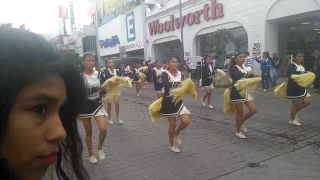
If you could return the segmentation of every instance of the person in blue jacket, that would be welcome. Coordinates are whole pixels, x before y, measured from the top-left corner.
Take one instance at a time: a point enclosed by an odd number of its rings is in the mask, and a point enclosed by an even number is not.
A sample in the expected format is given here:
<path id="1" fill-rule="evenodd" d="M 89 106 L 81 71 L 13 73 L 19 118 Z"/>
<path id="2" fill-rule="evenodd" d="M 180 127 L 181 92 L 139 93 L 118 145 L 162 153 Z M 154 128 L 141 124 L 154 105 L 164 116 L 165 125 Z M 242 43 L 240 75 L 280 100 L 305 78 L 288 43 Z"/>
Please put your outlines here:
<path id="1" fill-rule="evenodd" d="M 270 75 L 271 63 L 271 59 L 269 55 L 269 52 L 264 52 L 262 57 L 263 58 L 259 60 L 258 57 L 256 60 L 259 64 L 260 62 L 261 68 L 260 66 L 261 71 L 262 85 L 262 89 L 259 89 L 264 91 L 264 92 L 268 91 L 270 80 Z"/>

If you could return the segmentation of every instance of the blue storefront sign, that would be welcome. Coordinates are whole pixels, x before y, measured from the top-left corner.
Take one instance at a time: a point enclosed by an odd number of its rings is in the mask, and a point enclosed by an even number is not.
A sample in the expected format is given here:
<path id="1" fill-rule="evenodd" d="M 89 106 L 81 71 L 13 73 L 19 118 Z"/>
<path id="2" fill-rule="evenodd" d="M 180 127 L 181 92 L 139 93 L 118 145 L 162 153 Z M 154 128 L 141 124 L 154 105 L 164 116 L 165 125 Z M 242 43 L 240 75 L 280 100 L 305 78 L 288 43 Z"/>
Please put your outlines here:
<path id="1" fill-rule="evenodd" d="M 106 40 L 102 40 L 98 41 L 100 42 L 100 48 L 104 48 L 113 47 L 117 45 L 118 43 L 120 46 L 120 42 L 118 36 L 119 35 L 114 35 L 116 36 L 112 36 L 111 38 L 104 39 Z"/>
<path id="2" fill-rule="evenodd" d="M 131 42 L 136 40 L 135 25 L 135 20 L 134 11 L 132 11 L 126 14 L 126 30 L 127 38 L 127 42 Z"/>

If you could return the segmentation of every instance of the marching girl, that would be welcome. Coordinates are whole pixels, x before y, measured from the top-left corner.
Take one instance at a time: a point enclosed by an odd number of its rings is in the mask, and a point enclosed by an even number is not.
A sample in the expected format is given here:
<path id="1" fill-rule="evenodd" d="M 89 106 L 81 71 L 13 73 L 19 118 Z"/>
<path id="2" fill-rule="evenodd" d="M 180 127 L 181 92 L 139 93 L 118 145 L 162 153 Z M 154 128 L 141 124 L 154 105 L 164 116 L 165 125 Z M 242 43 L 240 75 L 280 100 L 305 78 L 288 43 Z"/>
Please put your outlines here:
<path id="1" fill-rule="evenodd" d="M 133 81 L 137 82 L 136 83 L 136 92 L 137 96 L 140 96 L 140 90 L 144 82 L 145 77 L 144 73 L 143 73 L 146 68 L 145 67 L 141 67 L 141 63 L 139 62 L 137 62 L 134 69 L 133 70 Z"/>
<path id="2" fill-rule="evenodd" d="M 244 78 L 248 78 L 259 77 L 259 75 L 257 75 L 251 74 L 247 72 L 243 65 L 245 58 L 245 54 L 240 52 L 235 54 L 234 58 L 231 62 L 230 69 L 230 74 L 232 81 L 230 97 L 231 102 L 234 106 L 236 111 L 236 136 L 242 139 L 246 138 L 247 137 L 243 134 L 248 130 L 243 125 L 245 121 L 254 115 L 257 111 L 256 106 L 251 95 L 247 93 L 245 96 L 242 96 L 238 90 L 236 89 L 235 85 L 240 79 Z M 244 115 L 243 114 L 243 104 L 244 104 L 248 107 L 249 111 L 249 112 Z"/>
<path id="3" fill-rule="evenodd" d="M 206 106 L 205 101 L 206 97 L 208 100 L 208 106 L 209 108 L 213 108 L 211 104 L 211 92 L 213 88 L 213 77 L 215 73 L 214 66 L 210 63 L 212 63 L 211 60 L 210 56 L 206 56 L 204 60 L 204 64 L 205 64 L 202 69 L 202 87 L 204 88 L 205 92 L 205 94 L 203 98 L 201 98 L 201 99 L 203 106 Z"/>
<path id="4" fill-rule="evenodd" d="M 105 119 L 106 113 L 103 107 L 99 91 L 103 89 L 102 85 L 100 84 L 100 80 L 98 76 L 98 72 L 93 70 L 95 64 L 95 60 L 93 54 L 85 54 L 82 59 L 82 64 L 84 69 L 82 73 L 85 81 L 86 86 L 88 89 L 88 95 L 85 101 L 84 106 L 79 116 L 79 117 L 83 123 L 85 129 L 86 135 L 86 142 L 89 154 L 89 159 L 90 163 L 97 163 L 98 161 L 93 154 L 92 145 L 92 129 L 91 118 L 95 119 L 99 127 L 100 134 L 99 135 L 98 151 L 99 155 L 99 159 L 101 160 L 105 159 L 105 155 L 103 149 L 102 151 L 102 146 L 104 142 L 106 137 L 106 133 L 107 129 Z"/>
<path id="5" fill-rule="evenodd" d="M 114 76 L 119 76 L 119 72 L 115 68 L 113 61 L 110 59 L 106 61 L 106 68 L 102 77 L 101 76 L 102 82 L 104 82 L 110 78 Z M 119 124 L 123 124 L 123 121 L 119 119 L 119 98 L 117 95 L 114 99 L 115 106 L 116 120 Z M 107 106 L 108 122 L 109 124 L 113 124 L 113 121 L 111 117 L 111 110 L 112 104 L 111 102 L 107 102 Z"/>
<path id="6" fill-rule="evenodd" d="M 180 135 L 180 132 L 186 128 L 190 124 L 189 116 L 190 112 L 184 105 L 182 99 L 178 103 L 174 103 L 172 98 L 169 93 L 171 88 L 177 87 L 182 81 L 182 73 L 178 69 L 178 60 L 173 57 L 169 59 L 168 64 L 168 70 L 162 73 L 162 77 L 161 77 L 164 87 L 164 94 L 160 111 L 160 115 L 168 118 L 169 124 L 170 124 L 168 132 L 170 144 L 169 149 L 177 153 L 181 151 L 177 147 L 178 144 L 179 146 L 182 142 Z M 176 117 L 180 118 L 181 122 L 176 129 Z M 176 145 L 175 143 L 176 140 Z"/>
<path id="7" fill-rule="evenodd" d="M 287 95 L 287 99 L 288 99 L 292 100 L 292 104 L 290 114 L 291 118 L 289 122 L 289 123 L 293 125 L 300 126 L 301 124 L 298 118 L 297 113 L 309 105 L 310 105 L 311 101 L 311 95 L 307 92 L 306 88 L 299 85 L 296 81 L 292 79 L 291 75 L 301 75 L 306 73 L 305 69 L 302 64 L 303 60 L 303 56 L 301 52 L 299 52 L 293 54 L 293 61 L 288 67 L 288 76 Z"/>
<path id="8" fill-rule="evenodd" d="M 156 66 L 154 68 L 152 72 L 154 84 L 154 88 L 156 92 L 158 99 L 162 97 L 164 92 L 164 88 L 161 77 L 162 77 L 162 73 L 165 71 L 162 67 L 162 62 L 161 60 L 157 60 L 156 62 Z"/>

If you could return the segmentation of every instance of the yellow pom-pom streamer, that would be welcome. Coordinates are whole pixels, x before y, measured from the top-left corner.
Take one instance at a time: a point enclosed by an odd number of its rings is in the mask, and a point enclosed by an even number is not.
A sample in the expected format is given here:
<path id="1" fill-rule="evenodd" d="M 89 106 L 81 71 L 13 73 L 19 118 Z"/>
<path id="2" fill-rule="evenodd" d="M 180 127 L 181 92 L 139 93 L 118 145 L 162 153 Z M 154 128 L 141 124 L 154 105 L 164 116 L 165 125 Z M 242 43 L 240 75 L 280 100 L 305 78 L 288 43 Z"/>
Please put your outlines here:
<path id="1" fill-rule="evenodd" d="M 288 83 L 286 82 L 283 83 L 274 90 L 275 95 L 277 96 L 282 100 L 286 100 L 287 98 L 287 87 Z"/>
<path id="2" fill-rule="evenodd" d="M 107 94 L 103 99 L 103 101 L 108 101 L 108 102 L 114 99 L 114 97 L 118 95 L 120 91 L 120 88 L 124 86 L 132 87 L 131 79 L 126 77 L 114 76 L 113 76 L 103 83 L 103 86 L 107 93 Z"/>
<path id="3" fill-rule="evenodd" d="M 234 114 L 236 111 L 234 106 L 235 105 L 231 103 L 230 94 L 231 96 L 231 91 L 229 88 L 225 90 L 224 95 L 224 105 L 223 109 L 224 113 L 229 114 Z"/>
<path id="4" fill-rule="evenodd" d="M 291 75 L 291 77 L 294 81 L 298 83 L 299 86 L 304 87 L 308 87 L 313 84 L 314 81 L 316 76 L 315 75 L 314 73 L 310 72 L 300 75 L 294 75 L 296 74 Z"/>
<path id="5" fill-rule="evenodd" d="M 216 71 L 219 76 L 221 77 L 225 77 L 226 76 L 225 72 L 219 69 L 216 70 Z"/>
<path id="6" fill-rule="evenodd" d="M 170 94 L 173 98 L 173 102 L 176 103 L 177 103 L 186 95 L 190 93 L 194 100 L 195 99 L 197 98 L 196 86 L 194 82 L 189 78 L 183 81 L 179 87 L 175 88 L 170 91 Z"/>
<path id="7" fill-rule="evenodd" d="M 140 72 L 139 73 L 139 77 L 142 81 L 143 80 L 147 77 L 146 76 L 144 73 Z"/>
<path id="8" fill-rule="evenodd" d="M 160 115 L 160 111 L 162 104 L 162 102 L 163 98 L 160 98 L 158 99 L 151 104 L 149 106 L 149 112 L 151 116 L 152 120 L 152 122 L 156 122 L 162 119 L 162 116 Z"/>
<path id="9" fill-rule="evenodd" d="M 240 95 L 245 96 L 248 94 L 246 93 L 251 93 L 255 91 L 256 91 L 258 85 L 261 81 L 261 77 L 257 77 L 255 78 L 245 78 L 238 81 L 237 82 L 235 85 L 236 89 L 240 91 Z"/>

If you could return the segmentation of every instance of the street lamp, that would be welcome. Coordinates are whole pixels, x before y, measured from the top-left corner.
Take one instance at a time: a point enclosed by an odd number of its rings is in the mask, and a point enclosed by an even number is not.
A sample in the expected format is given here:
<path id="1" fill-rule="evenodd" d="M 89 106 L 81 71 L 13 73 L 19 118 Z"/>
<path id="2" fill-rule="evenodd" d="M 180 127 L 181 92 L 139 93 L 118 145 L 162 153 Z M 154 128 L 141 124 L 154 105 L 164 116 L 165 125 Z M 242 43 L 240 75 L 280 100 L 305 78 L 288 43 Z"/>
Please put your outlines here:
<path id="1" fill-rule="evenodd" d="M 181 45 L 182 57 L 184 60 L 184 41 L 183 32 L 183 28 L 182 23 L 183 25 L 182 11 L 182 7 L 181 0 L 179 0 L 180 14 L 180 25 L 181 39 Z"/>

